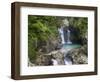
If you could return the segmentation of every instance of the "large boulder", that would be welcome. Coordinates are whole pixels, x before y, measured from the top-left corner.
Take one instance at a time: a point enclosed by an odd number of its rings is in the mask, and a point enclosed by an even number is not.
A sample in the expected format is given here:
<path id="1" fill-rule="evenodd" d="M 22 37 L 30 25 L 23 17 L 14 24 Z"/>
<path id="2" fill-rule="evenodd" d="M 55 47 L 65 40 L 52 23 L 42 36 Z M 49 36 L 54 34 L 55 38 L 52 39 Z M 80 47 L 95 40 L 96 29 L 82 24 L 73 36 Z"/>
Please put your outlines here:
<path id="1" fill-rule="evenodd" d="M 74 49 L 73 49 L 68 52 L 66 56 L 67 57 L 71 59 L 73 64 L 87 64 L 88 62 L 87 50 L 87 46 L 85 45 L 80 48 Z"/>
<path id="2" fill-rule="evenodd" d="M 50 37 L 47 42 L 46 40 L 43 45 L 42 43 L 44 42 L 41 42 L 41 45 L 38 47 L 40 48 L 42 52 L 46 54 L 46 53 L 50 53 L 52 51 L 56 50 L 61 49 L 62 45 L 61 45 L 59 37 L 57 38 L 58 37 L 54 38 Z"/>
<path id="3" fill-rule="evenodd" d="M 52 65 L 51 56 L 50 55 L 38 54 L 35 61 L 35 65 L 41 66 L 45 66 Z"/>
<path id="4" fill-rule="evenodd" d="M 64 61 L 64 54 L 58 50 L 59 51 L 52 52 L 51 54 L 52 58 L 56 60 L 59 66 L 60 65 L 64 65 L 65 64 Z"/>

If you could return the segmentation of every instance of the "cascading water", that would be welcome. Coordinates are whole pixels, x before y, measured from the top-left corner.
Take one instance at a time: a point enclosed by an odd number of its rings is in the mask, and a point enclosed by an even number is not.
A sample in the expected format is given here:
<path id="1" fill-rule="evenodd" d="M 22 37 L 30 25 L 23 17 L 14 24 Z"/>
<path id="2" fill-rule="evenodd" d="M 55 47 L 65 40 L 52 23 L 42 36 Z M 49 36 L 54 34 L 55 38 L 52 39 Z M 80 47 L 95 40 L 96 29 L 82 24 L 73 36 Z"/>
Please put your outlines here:
<path id="1" fill-rule="evenodd" d="M 67 57 L 64 59 L 65 65 L 71 65 L 72 63 L 72 61 L 68 58 Z"/>
<path id="2" fill-rule="evenodd" d="M 58 65 L 58 64 L 57 60 L 53 59 L 52 58 L 53 65 Z"/>
<path id="3" fill-rule="evenodd" d="M 68 52 L 73 49 L 81 47 L 80 46 L 80 44 L 76 44 L 72 43 L 71 38 L 71 32 L 68 28 L 66 32 L 65 30 L 67 29 L 64 30 L 64 27 L 62 25 L 62 27 L 58 29 L 58 31 L 60 35 L 61 39 L 61 43 L 62 47 L 59 51 L 64 54 L 61 55 L 65 55 L 62 57 L 64 57 L 63 62 L 64 60 L 64 65 L 72 65 L 73 63 L 72 64 L 72 59 L 68 57 Z M 52 59 L 53 65 L 59 65 L 58 60 L 56 59 Z M 66 36 L 67 39 L 65 39 Z M 55 51 L 55 53 L 56 53 L 56 52 Z M 59 61 L 60 61 L 60 60 L 59 59 Z"/>
<path id="4" fill-rule="evenodd" d="M 71 40 L 70 39 L 70 30 L 68 28 L 67 33 L 67 44 L 72 44 Z"/>
<path id="5" fill-rule="evenodd" d="M 72 44 L 71 40 L 70 40 L 70 30 L 67 30 L 66 34 L 67 33 L 67 36 L 66 37 L 67 37 L 67 41 L 65 41 L 65 39 L 64 39 L 64 30 L 62 26 L 61 28 L 58 29 L 61 38 L 61 44 L 63 44 L 63 46 L 68 44 Z M 72 64 L 72 61 L 70 59 L 66 58 L 66 57 L 64 58 L 65 65 L 71 65 Z M 62 47 L 61 52 L 63 52 L 64 54 L 67 54 L 67 52 L 69 51 L 68 49 L 67 50 L 65 48 Z M 63 51 L 64 51 L 64 52 Z M 66 52 L 66 53 L 65 52 Z"/>
<path id="6" fill-rule="evenodd" d="M 72 65 L 72 59 L 71 59 L 68 57 L 68 52 L 71 50 L 75 48 L 79 48 L 80 46 L 79 44 L 74 44 L 74 43 L 72 43 L 72 41 L 71 41 L 71 32 L 70 29 L 66 28 L 65 27 L 69 27 L 69 21 L 67 19 L 64 19 L 62 22 L 63 22 L 63 26 L 62 26 L 58 29 L 59 34 L 61 38 L 61 45 L 62 45 L 62 48 L 59 50 L 61 53 L 63 53 L 62 55 L 64 55 L 64 60 L 63 60 L 65 65 Z M 53 61 L 53 65 L 57 65 L 58 64 L 58 61 L 55 59 L 52 60 Z M 66 26 L 64 27 L 64 26 Z M 67 29 L 67 30 L 66 30 Z"/>
<path id="7" fill-rule="evenodd" d="M 62 42 L 61 40 L 62 45 L 63 44 L 67 43 L 68 44 L 72 44 L 71 40 L 70 39 L 70 30 L 68 28 L 67 33 L 67 42 L 65 41 L 64 36 L 64 32 L 63 27 L 59 28 L 58 30 L 60 34 Z"/>
<path id="8" fill-rule="evenodd" d="M 60 33 L 61 39 L 62 40 L 61 43 L 64 44 L 66 43 L 64 38 L 64 34 L 63 27 L 62 27 L 58 29 L 59 33 Z"/>

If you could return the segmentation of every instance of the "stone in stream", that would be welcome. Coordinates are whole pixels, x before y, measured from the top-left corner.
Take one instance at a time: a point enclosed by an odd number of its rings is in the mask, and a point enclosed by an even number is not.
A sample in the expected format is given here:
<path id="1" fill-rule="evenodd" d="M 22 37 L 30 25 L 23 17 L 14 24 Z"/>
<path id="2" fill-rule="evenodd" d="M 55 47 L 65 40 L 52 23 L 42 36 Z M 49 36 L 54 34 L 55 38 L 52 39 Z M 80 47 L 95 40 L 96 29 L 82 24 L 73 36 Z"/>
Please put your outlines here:
<path id="1" fill-rule="evenodd" d="M 51 53 L 52 58 L 56 60 L 59 66 L 60 65 L 64 65 L 65 64 L 64 61 L 64 54 L 63 53 L 59 51 L 56 51 Z"/>
<path id="2" fill-rule="evenodd" d="M 87 64 L 88 62 L 87 50 L 87 46 L 85 45 L 80 48 L 73 49 L 68 52 L 66 56 L 67 57 L 71 59 L 72 60 L 72 64 Z"/>

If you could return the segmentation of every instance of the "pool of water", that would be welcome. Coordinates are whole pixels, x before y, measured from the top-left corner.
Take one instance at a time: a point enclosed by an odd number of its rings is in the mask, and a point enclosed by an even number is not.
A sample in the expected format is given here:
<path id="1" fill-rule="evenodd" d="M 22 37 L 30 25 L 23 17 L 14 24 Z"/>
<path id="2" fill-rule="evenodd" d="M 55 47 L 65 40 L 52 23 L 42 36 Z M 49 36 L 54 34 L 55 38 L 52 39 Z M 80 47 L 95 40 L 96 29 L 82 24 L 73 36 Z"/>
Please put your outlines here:
<path id="1" fill-rule="evenodd" d="M 79 44 L 64 44 L 62 48 L 65 49 L 69 49 L 80 48 L 82 46 Z"/>
<path id="2" fill-rule="evenodd" d="M 63 52 L 65 56 L 66 56 L 66 52 L 67 54 L 69 50 L 77 48 L 80 48 L 82 46 L 79 44 L 64 44 L 61 50 L 61 52 Z M 71 59 L 70 59 L 66 57 L 65 58 L 64 59 L 65 65 L 72 65 L 72 63 Z"/>

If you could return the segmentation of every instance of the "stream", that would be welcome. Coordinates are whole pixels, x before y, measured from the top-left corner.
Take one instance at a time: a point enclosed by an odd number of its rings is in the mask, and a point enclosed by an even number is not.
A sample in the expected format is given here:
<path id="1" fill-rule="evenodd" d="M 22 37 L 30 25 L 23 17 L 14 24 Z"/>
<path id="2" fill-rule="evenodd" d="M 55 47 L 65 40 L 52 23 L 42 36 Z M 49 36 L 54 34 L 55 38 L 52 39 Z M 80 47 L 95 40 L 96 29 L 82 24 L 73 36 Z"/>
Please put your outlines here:
<path id="1" fill-rule="evenodd" d="M 73 44 L 71 40 L 70 41 L 71 36 L 71 32 L 68 28 L 66 32 L 67 34 L 66 38 L 67 36 L 67 40 L 65 41 L 64 35 L 64 31 L 63 27 L 62 27 L 58 29 L 61 39 L 61 44 L 63 45 L 61 49 L 60 48 L 60 52 L 64 53 L 64 61 L 65 65 L 72 65 L 72 63 L 71 59 L 67 58 L 66 55 L 68 52 L 69 51 L 72 49 L 77 48 L 78 48 L 82 45 L 78 44 Z M 52 59 L 53 65 L 58 65 L 58 61 L 56 59 Z"/>

